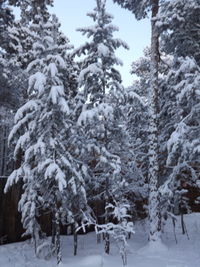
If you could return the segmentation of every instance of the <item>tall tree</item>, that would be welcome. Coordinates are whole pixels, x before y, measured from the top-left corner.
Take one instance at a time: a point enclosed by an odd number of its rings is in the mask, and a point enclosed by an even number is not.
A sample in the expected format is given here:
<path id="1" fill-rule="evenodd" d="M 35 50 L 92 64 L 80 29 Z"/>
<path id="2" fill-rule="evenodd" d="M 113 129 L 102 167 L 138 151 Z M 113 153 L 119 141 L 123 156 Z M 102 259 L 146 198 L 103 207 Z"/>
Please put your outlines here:
<path id="1" fill-rule="evenodd" d="M 120 135 L 122 131 L 117 120 L 119 116 L 119 108 L 117 111 L 117 102 L 123 95 L 123 88 L 121 84 L 121 77 L 119 72 L 115 69 L 114 65 L 120 65 L 121 61 L 115 56 L 115 50 L 121 46 L 127 49 L 127 45 L 122 40 L 113 37 L 113 34 L 118 28 L 112 24 L 112 15 L 106 12 L 106 0 L 96 0 L 96 6 L 93 12 L 88 13 L 88 16 L 92 18 L 95 23 L 93 26 L 79 29 L 84 35 L 92 39 L 76 50 L 77 55 L 86 55 L 81 62 L 81 71 L 79 77 L 79 84 L 81 88 L 82 100 L 82 108 L 79 119 L 80 124 L 84 127 L 88 142 L 87 147 L 88 155 L 88 163 L 90 167 L 94 183 L 105 200 L 105 206 L 107 206 L 112 197 L 112 185 L 120 174 L 121 166 L 120 156 L 118 154 Z M 109 241 L 109 234 L 106 232 L 105 248 L 105 252 L 109 253 L 110 246 Z M 108 211 L 106 208 L 105 223 L 109 223 L 109 216 Z M 111 96 L 115 99 L 116 105 L 111 104 Z"/>
<path id="2" fill-rule="evenodd" d="M 199 172 L 198 165 L 198 152 L 199 120 L 197 115 L 199 108 L 199 97 L 198 93 L 199 79 L 200 48 L 199 41 L 199 28 L 200 22 L 199 18 L 200 12 L 200 3 L 198 0 L 190 1 L 165 1 L 160 9 L 158 28 L 161 34 L 162 41 L 161 46 L 162 51 L 171 57 L 170 67 L 164 78 L 163 89 L 163 114 L 167 114 L 169 119 L 167 124 L 165 122 L 162 124 L 168 125 L 168 133 L 165 140 L 168 152 L 167 163 L 171 170 L 170 179 L 173 190 L 178 188 L 177 183 L 183 190 L 183 194 L 186 190 L 182 187 L 186 182 L 186 186 L 190 187 L 197 188 L 196 180 Z"/>
<path id="3" fill-rule="evenodd" d="M 66 50 L 70 47 L 67 43 L 64 45 L 59 45 L 59 24 L 57 19 L 54 15 L 52 19 L 45 23 L 41 14 L 37 24 L 32 24 L 31 29 L 35 34 L 35 42 L 33 47 L 33 51 L 35 58 L 28 66 L 29 78 L 29 86 L 27 91 L 28 99 L 26 103 L 18 110 L 15 116 L 15 124 L 10 134 L 9 140 L 16 139 L 14 155 L 18 154 L 19 149 L 23 149 L 24 153 L 21 164 L 9 177 L 5 190 L 7 191 L 10 186 L 22 179 L 24 184 L 24 192 L 19 203 L 19 209 L 22 213 L 22 219 L 23 225 L 26 230 L 26 234 L 30 234 L 34 239 L 36 243 L 36 251 L 40 250 L 38 239 L 41 231 L 38 220 L 41 214 L 45 209 L 52 214 L 52 223 L 55 228 L 55 239 L 51 240 L 56 251 L 58 264 L 61 260 L 60 235 L 60 225 L 62 217 L 65 216 L 65 224 L 68 213 L 72 214 L 71 207 L 75 198 L 79 200 L 77 204 L 82 215 L 81 221 L 84 217 L 84 210 L 86 210 L 86 200 L 83 176 L 80 162 L 73 155 L 73 151 L 76 145 L 76 132 L 71 118 L 73 113 L 71 109 L 72 101 L 70 100 L 71 92 L 71 87 L 65 88 L 64 83 L 66 84 L 65 74 L 68 70 L 66 63 L 65 56 Z"/>
<path id="4" fill-rule="evenodd" d="M 163 200 L 164 210 L 162 211 L 168 214 L 175 212 L 180 212 L 182 219 L 182 228 L 184 233 L 185 229 L 183 221 L 183 214 L 187 212 L 191 212 L 194 207 L 198 197 L 200 190 L 198 182 L 199 176 L 199 145 L 200 123 L 198 114 L 200 106 L 199 87 L 200 82 L 199 75 L 200 68 L 194 58 L 188 57 L 179 57 L 175 58 L 171 67 L 165 78 L 165 82 L 164 89 L 166 93 L 164 101 L 169 103 L 163 108 L 168 111 L 168 130 L 166 146 L 168 153 L 166 161 L 166 165 L 171 169 L 167 179 L 161 189 Z M 189 191 L 192 192 L 191 199 L 186 198 Z"/>
<path id="5" fill-rule="evenodd" d="M 131 1 L 127 0 L 113 0 L 123 7 L 128 9 L 135 14 L 136 18 L 139 19 L 144 18 L 147 14 L 147 13 L 151 8 L 151 72 L 151 76 L 150 83 L 151 89 L 149 93 L 149 158 L 149 217 L 150 225 L 149 240 L 153 242 L 161 240 L 160 239 L 161 226 L 160 209 L 159 205 L 160 201 L 158 188 L 159 178 L 159 173 L 158 150 L 158 115 L 159 111 L 158 104 L 158 97 L 159 93 L 158 78 L 159 62 L 160 58 L 159 49 L 159 33 L 157 27 L 156 28 L 157 17 L 159 10 L 159 0 L 142 0 L 144 1 L 136 0 Z"/>
<path id="6" fill-rule="evenodd" d="M 137 75 L 137 80 L 134 80 L 133 85 L 127 88 L 128 96 L 128 106 L 127 104 L 128 110 L 128 131 L 131 136 L 134 153 L 136 156 L 136 161 L 142 172 L 146 182 L 148 181 L 148 120 L 149 116 L 148 111 L 148 93 L 150 86 L 150 61 L 151 63 L 150 49 L 146 48 L 144 51 L 144 56 L 133 62 L 131 68 L 131 74 Z"/>

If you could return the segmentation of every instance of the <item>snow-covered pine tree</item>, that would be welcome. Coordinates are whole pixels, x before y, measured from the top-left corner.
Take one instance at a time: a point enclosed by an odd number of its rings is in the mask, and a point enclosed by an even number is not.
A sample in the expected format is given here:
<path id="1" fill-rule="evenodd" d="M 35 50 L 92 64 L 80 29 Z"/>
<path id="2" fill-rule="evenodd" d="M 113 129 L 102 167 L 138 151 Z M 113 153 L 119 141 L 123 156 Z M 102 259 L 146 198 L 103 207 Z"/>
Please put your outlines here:
<path id="1" fill-rule="evenodd" d="M 134 81 L 133 85 L 124 90 L 124 97 L 125 101 L 120 104 L 118 104 L 124 115 L 121 124 L 126 134 L 126 146 L 124 143 L 121 149 L 121 173 L 123 178 L 121 183 L 116 187 L 115 195 L 120 195 L 119 199 L 124 197 L 129 199 L 130 203 L 130 210 L 133 220 L 137 220 L 139 218 L 144 218 L 146 215 L 146 209 L 144 209 L 144 203 L 146 207 L 148 196 L 147 186 L 148 168 L 148 115 L 147 92 L 149 87 L 150 75 L 150 56 L 149 49 L 145 49 L 145 58 L 140 58 L 138 61 L 133 63 L 131 72 L 137 75 L 139 79 Z"/>
<path id="2" fill-rule="evenodd" d="M 199 96 L 198 92 L 199 80 L 199 62 L 200 57 L 199 48 L 199 23 L 200 6 L 198 0 L 192 1 L 166 1 L 161 7 L 157 25 L 162 35 L 161 49 L 171 57 L 168 71 L 163 78 L 163 105 L 162 109 L 163 113 L 163 125 L 167 125 L 168 132 L 165 136 L 166 146 L 168 153 L 167 164 L 170 170 L 168 173 L 170 178 L 162 188 L 170 187 L 172 192 L 169 194 L 175 203 L 179 205 L 179 200 L 182 199 L 189 189 L 194 188 L 196 191 L 198 187 L 197 181 L 199 173 L 198 152 L 199 120 L 197 115 L 199 107 Z M 186 212 L 188 208 L 184 208 Z"/>
<path id="3" fill-rule="evenodd" d="M 146 47 L 143 51 L 143 56 L 141 57 L 137 60 L 132 63 L 130 73 L 134 75 L 136 75 L 139 80 L 134 80 L 132 85 L 134 90 L 139 96 L 144 97 L 145 97 L 147 101 L 148 97 L 148 91 L 150 87 L 150 68 L 151 56 L 151 52 L 149 47 Z"/>
<path id="4" fill-rule="evenodd" d="M 14 20 L 14 16 L 11 9 L 10 9 L 8 5 L 7 0 L 1 0 L 0 3 L 0 45 L 1 49 L 6 49 L 8 44 L 9 44 L 8 38 L 7 27 L 11 25 L 13 25 L 12 24 Z"/>
<path id="5" fill-rule="evenodd" d="M 9 37 L 9 43 L 7 51 L 13 63 L 17 67 L 21 69 L 25 73 L 26 73 L 26 69 L 28 65 L 33 59 L 32 47 L 35 40 L 35 38 L 34 33 L 29 32 L 29 25 L 27 24 L 22 24 L 21 20 L 17 21 L 16 21 L 11 25 L 13 26 L 8 27 L 7 30 Z"/>
<path id="6" fill-rule="evenodd" d="M 195 59 L 198 65 L 200 65 L 200 40 L 199 36 L 200 18 L 200 0 L 177 0 L 175 1 L 164 1 L 160 9 L 158 20 L 158 24 L 159 29 L 162 34 L 162 49 L 168 54 L 175 54 L 180 57 L 184 57 L 191 56 Z"/>
<path id="7" fill-rule="evenodd" d="M 129 88 L 130 94 L 133 93 L 132 101 L 134 101 L 134 105 L 130 106 L 129 121 L 129 131 L 131 135 L 134 146 L 136 158 L 136 162 L 142 163 L 141 170 L 146 180 L 148 172 L 148 156 L 147 152 L 148 146 L 148 124 L 147 120 L 148 116 L 148 90 L 150 86 L 150 51 L 147 47 L 144 52 L 144 57 L 140 58 L 134 63 L 133 61 L 131 73 L 136 74 L 139 79 L 134 82 L 133 86 Z M 167 147 L 167 142 L 174 129 L 174 123 L 177 122 L 178 112 L 176 105 L 176 94 L 175 90 L 167 89 L 173 80 L 166 78 L 173 63 L 173 57 L 162 52 L 161 57 L 161 61 L 159 65 L 159 89 L 160 93 L 159 104 L 160 111 L 159 114 L 159 124 L 158 122 L 159 131 L 159 185 L 163 184 L 167 180 L 171 173 L 171 168 L 166 166 L 166 162 L 168 154 Z M 141 101 L 135 96 L 135 92 L 142 96 L 143 105 L 141 105 Z M 163 216 L 164 216 L 165 212 L 162 212 Z M 161 203 L 164 203 L 163 198 Z"/>
<path id="8" fill-rule="evenodd" d="M 138 77 L 128 89 L 127 87 L 127 103 L 126 107 L 128 116 L 127 117 L 127 122 L 129 134 L 131 137 L 131 141 L 133 148 L 134 153 L 136 157 L 136 162 L 138 166 L 141 170 L 146 182 L 148 181 L 148 120 L 149 116 L 148 111 L 148 93 L 150 86 L 150 49 L 147 47 L 144 51 L 144 56 L 133 62 L 131 68 L 131 74 L 135 75 Z"/>
<path id="9" fill-rule="evenodd" d="M 38 14 L 35 19 L 38 23 L 32 24 L 30 30 L 35 33 L 35 42 L 33 46 L 33 51 L 35 58 L 28 66 L 27 70 L 30 75 L 29 80 L 29 86 L 27 92 L 28 96 L 28 100 L 17 112 L 15 116 L 15 124 L 9 136 L 9 141 L 16 139 L 14 155 L 16 156 L 19 149 L 23 149 L 24 153 L 20 167 L 11 174 L 7 182 L 5 192 L 15 183 L 22 179 L 24 184 L 23 188 L 24 192 L 19 203 L 19 209 L 22 213 L 22 221 L 23 225 L 26 230 L 25 234 L 30 234 L 35 241 L 36 251 L 40 251 L 38 238 L 41 234 L 41 230 L 38 222 L 38 218 L 44 210 L 51 212 L 53 221 L 53 225 L 55 225 L 55 239 L 53 239 L 57 256 L 57 262 L 61 262 L 61 253 L 59 231 L 62 217 L 67 215 L 70 211 L 72 203 L 68 203 L 68 199 L 78 198 L 78 206 L 83 220 L 86 201 L 83 176 L 81 173 L 81 164 L 71 153 L 75 148 L 76 133 L 71 119 L 72 115 L 70 97 L 70 88 L 64 88 L 65 74 L 68 70 L 65 59 L 66 50 L 69 48 L 69 44 L 59 45 L 59 23 L 55 16 L 50 20 L 45 23 L 38 9 Z"/>
<path id="10" fill-rule="evenodd" d="M 186 202 L 181 204 L 183 198 L 189 187 L 198 188 L 199 170 L 199 128 L 200 123 L 198 114 L 200 102 L 199 93 L 199 87 L 200 81 L 199 77 L 200 69 L 194 58 L 188 57 L 185 58 L 181 57 L 174 59 L 173 67 L 169 72 L 166 78 L 167 89 L 174 97 L 172 102 L 171 100 L 171 107 L 175 107 L 171 119 L 173 123 L 171 134 L 168 138 L 167 146 L 168 152 L 167 164 L 172 170 L 169 181 L 165 181 L 172 192 L 170 195 L 173 203 L 172 207 L 173 209 L 175 204 L 183 207 L 179 211 L 185 212 L 189 210 Z"/>
<path id="11" fill-rule="evenodd" d="M 158 188 L 159 174 L 158 147 L 158 112 L 159 114 L 158 101 L 159 92 L 158 83 L 158 74 L 160 57 L 159 50 L 159 33 L 156 25 L 159 8 L 159 0 L 151 0 L 153 1 L 145 0 L 135 0 L 131 1 L 127 0 L 112 0 L 125 8 L 126 8 L 135 14 L 136 18 L 139 19 L 146 17 L 148 11 L 151 10 L 151 66 L 151 73 L 149 97 L 149 181 L 149 218 L 150 226 L 149 239 L 152 244 L 160 240 L 161 224 L 160 213 L 160 209 L 159 204 L 160 200 Z"/>
<path id="12" fill-rule="evenodd" d="M 13 60 L 10 56 L 6 51 L 2 52 L 0 56 L 0 115 L 0 147 L 0 176 L 8 176 L 12 172 L 13 168 L 13 162 L 11 154 L 13 153 L 12 148 L 8 148 L 7 138 L 10 131 L 13 126 L 14 113 L 21 103 L 22 103 L 21 92 L 24 86 L 21 79 L 27 78 L 22 71 L 22 70 L 15 65 Z"/>
<path id="13" fill-rule="evenodd" d="M 152 10 L 151 9 L 152 4 L 153 4 L 151 0 L 118 0 L 112 0 L 117 3 L 124 8 L 128 9 L 129 10 L 134 13 L 136 18 L 139 19 L 145 18 L 147 15 L 148 11 Z"/>
<path id="14" fill-rule="evenodd" d="M 86 14 L 92 18 L 95 23 L 93 26 L 79 29 L 82 34 L 92 39 L 76 50 L 76 54 L 85 56 L 81 62 L 81 71 L 79 77 L 79 84 L 81 88 L 82 106 L 79 118 L 79 122 L 84 128 L 87 139 L 87 147 L 88 155 L 87 162 L 90 167 L 92 180 L 88 182 L 93 184 L 93 191 L 96 188 L 99 195 L 103 197 L 107 206 L 112 197 L 112 184 L 120 173 L 121 167 L 120 157 L 115 149 L 115 145 L 119 147 L 115 138 L 123 131 L 117 122 L 117 117 L 119 113 L 116 106 L 112 105 L 109 100 L 111 96 L 115 97 L 115 101 L 123 96 L 123 88 L 121 84 L 121 77 L 119 72 L 115 69 L 115 65 L 122 65 L 121 61 L 115 56 L 115 50 L 120 47 L 128 48 L 126 44 L 122 40 L 113 37 L 113 34 L 118 28 L 112 24 L 112 15 L 106 12 L 106 0 L 96 0 L 96 6 L 93 12 Z M 109 235 L 107 232 L 105 239 L 105 252 L 109 253 L 110 246 L 109 241 Z M 105 222 L 108 223 L 110 218 L 106 209 L 105 216 Z"/>
<path id="15" fill-rule="evenodd" d="M 8 28 L 13 26 L 14 20 L 14 16 L 11 9 L 8 5 L 7 1 L 3 0 L 0 3 L 0 71 L 0 101 L 3 106 L 7 105 L 8 106 L 14 106 L 15 98 L 14 100 L 15 90 L 15 86 L 12 91 L 12 86 L 10 86 L 14 77 L 11 78 L 11 74 L 14 70 L 16 76 L 16 66 L 14 69 L 14 64 L 11 64 L 10 59 L 11 58 L 9 49 L 10 43 L 10 39 L 8 31 Z M 16 79 L 15 77 L 15 81 L 16 83 Z"/>
<path id="16" fill-rule="evenodd" d="M 10 39 L 9 46 L 9 53 L 15 55 L 16 59 L 15 64 L 19 66 L 24 70 L 26 69 L 28 64 L 33 60 L 34 56 L 31 49 L 35 41 L 35 37 L 34 32 L 31 32 L 29 27 L 32 22 L 37 23 L 37 15 L 39 11 L 41 16 L 46 23 L 50 15 L 47 7 L 52 5 L 53 1 L 49 0 L 36 1 L 28 0 L 20 1 L 22 0 L 10 0 L 10 3 L 15 6 L 19 7 L 20 11 L 20 20 L 15 22 L 12 26 L 8 27 L 7 31 Z"/>
<path id="17" fill-rule="evenodd" d="M 144 209 L 143 205 L 147 200 L 147 195 L 148 191 L 147 183 L 145 186 L 145 176 L 143 172 L 146 166 L 141 166 L 141 157 L 145 157 L 140 150 L 141 148 L 138 147 L 139 139 L 140 138 L 134 139 L 135 136 L 131 134 L 130 129 L 134 129 L 134 126 L 139 126 L 134 122 L 135 116 L 130 112 L 138 111 L 138 105 L 140 108 L 141 102 L 139 105 L 136 100 L 131 101 L 130 102 L 131 98 L 129 98 L 130 103 L 127 103 L 121 108 L 124 114 L 129 114 L 121 117 L 125 120 L 120 122 L 120 126 L 122 127 L 125 134 L 117 137 L 117 133 L 113 144 L 113 153 L 115 152 L 120 157 L 121 165 L 121 170 L 120 175 L 118 179 L 113 185 L 112 194 L 113 198 L 116 202 L 120 203 L 121 199 L 127 200 L 130 206 L 129 213 L 131 216 L 131 220 L 135 221 L 139 218 L 144 218 L 146 209 Z M 116 142 L 118 139 L 118 143 Z"/>
<path id="18" fill-rule="evenodd" d="M 14 23 L 15 23 L 13 14 L 11 8 L 8 4 L 8 1 L 0 1 L 0 103 L 1 109 L 0 114 L 1 118 L 0 123 L 1 132 L 0 137 L 1 142 L 0 155 L 1 160 L 0 161 L 0 175 L 5 176 L 9 175 L 12 171 L 13 166 L 13 162 L 10 156 L 13 152 L 11 148 L 8 148 L 7 141 L 8 135 L 13 125 L 13 120 L 14 114 L 13 110 L 16 110 L 20 105 L 22 99 L 21 96 L 21 90 L 24 88 L 25 84 L 22 80 L 25 81 L 26 76 L 17 63 L 16 59 L 18 54 L 11 52 L 10 47 L 12 42 L 10 36 L 9 29 L 13 27 Z"/>
<path id="19" fill-rule="evenodd" d="M 0 177 L 5 177 L 9 175 L 12 170 L 12 166 L 10 158 L 10 151 L 8 148 L 7 141 L 7 137 L 11 128 L 13 124 L 13 114 L 10 108 L 11 107 L 9 107 L 2 105 L 1 104 L 0 111 L 0 122 L 1 120 L 0 127 Z"/>
<path id="20" fill-rule="evenodd" d="M 39 11 L 40 15 L 42 15 L 44 22 L 47 22 L 50 16 L 48 9 L 48 6 L 52 6 L 54 1 L 52 0 L 9 0 L 9 3 L 14 6 L 20 7 L 21 11 L 22 22 L 25 23 L 29 22 L 27 21 L 37 23 L 37 19 L 36 16 L 38 13 L 38 8 L 41 10 Z"/>
<path id="21" fill-rule="evenodd" d="M 147 120 L 148 116 L 147 107 L 143 98 L 138 95 L 134 90 L 134 86 L 126 89 L 126 103 L 123 110 L 126 115 L 125 121 L 126 125 L 125 129 L 129 138 L 129 146 L 126 152 L 126 160 L 125 165 L 128 165 L 126 171 L 123 170 L 124 176 L 124 186 L 118 188 L 119 191 L 124 192 L 124 196 L 130 200 L 131 213 L 134 221 L 135 220 L 146 217 L 146 206 L 148 198 L 148 185 L 147 181 L 148 175 L 148 137 L 147 133 L 148 129 L 148 124 Z"/>
<path id="22" fill-rule="evenodd" d="M 175 126 L 175 130 L 172 134 L 168 142 L 168 151 L 169 149 L 168 162 L 170 164 L 176 164 L 179 162 L 187 161 L 189 158 L 195 160 L 199 159 L 191 152 L 194 150 L 198 151 L 198 142 L 199 120 L 198 115 L 200 100 L 199 96 L 200 94 L 199 89 L 199 85 L 200 81 L 199 76 L 200 71 L 199 67 L 194 59 L 189 57 L 183 58 L 176 58 L 176 62 L 174 62 L 174 68 L 168 73 L 167 79 L 170 83 L 171 90 L 176 91 L 176 98 L 177 112 L 179 115 L 178 121 L 177 119 Z M 189 140 L 184 143 L 184 139 Z M 178 144 L 180 141 L 180 147 Z"/>

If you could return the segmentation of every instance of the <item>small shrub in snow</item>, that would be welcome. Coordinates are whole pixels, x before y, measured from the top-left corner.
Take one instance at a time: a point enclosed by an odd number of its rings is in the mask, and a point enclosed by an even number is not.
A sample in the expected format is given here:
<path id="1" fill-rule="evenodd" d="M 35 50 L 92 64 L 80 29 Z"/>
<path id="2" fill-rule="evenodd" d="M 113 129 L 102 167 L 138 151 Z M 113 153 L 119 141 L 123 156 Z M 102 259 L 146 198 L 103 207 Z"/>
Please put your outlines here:
<path id="1" fill-rule="evenodd" d="M 119 252 L 121 256 L 123 263 L 123 265 L 127 265 L 127 250 L 128 246 L 127 239 L 130 233 L 134 233 L 133 227 L 133 223 L 129 221 L 128 221 L 130 217 L 127 213 L 130 207 L 128 204 L 121 202 L 123 203 L 117 202 L 115 201 L 114 205 L 110 203 L 106 207 L 106 209 L 113 210 L 109 213 L 114 217 L 112 218 L 117 220 L 117 223 L 114 223 L 110 222 L 106 224 L 100 225 L 99 224 L 97 228 L 96 226 L 96 231 L 99 235 L 101 233 L 108 234 L 113 237 L 119 249 Z"/>

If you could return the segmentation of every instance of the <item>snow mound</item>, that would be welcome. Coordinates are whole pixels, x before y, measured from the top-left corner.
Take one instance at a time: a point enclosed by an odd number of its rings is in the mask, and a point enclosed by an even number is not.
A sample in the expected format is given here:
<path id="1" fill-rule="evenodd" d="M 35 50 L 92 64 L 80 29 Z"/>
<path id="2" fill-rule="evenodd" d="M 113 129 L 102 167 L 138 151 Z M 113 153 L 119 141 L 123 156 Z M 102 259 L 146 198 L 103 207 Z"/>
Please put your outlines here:
<path id="1" fill-rule="evenodd" d="M 153 241 L 148 243 L 147 244 L 147 245 L 139 249 L 138 252 L 141 255 L 145 255 L 159 253 L 159 254 L 165 252 L 169 251 L 168 250 L 168 248 L 161 242 L 163 241 Z"/>
<path id="2" fill-rule="evenodd" d="M 98 267 L 103 266 L 103 260 L 102 256 L 98 255 L 90 255 L 92 256 L 88 256 L 83 259 L 80 263 L 80 267 Z"/>

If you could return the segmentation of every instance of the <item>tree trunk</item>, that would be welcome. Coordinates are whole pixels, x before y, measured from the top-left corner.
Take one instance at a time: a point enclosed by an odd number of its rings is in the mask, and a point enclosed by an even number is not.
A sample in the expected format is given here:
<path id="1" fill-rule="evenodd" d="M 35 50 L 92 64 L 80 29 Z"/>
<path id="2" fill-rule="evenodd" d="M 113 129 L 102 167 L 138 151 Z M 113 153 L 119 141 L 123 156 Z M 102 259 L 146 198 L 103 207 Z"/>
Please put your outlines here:
<path id="1" fill-rule="evenodd" d="M 56 213 L 52 212 L 52 230 L 51 245 L 51 250 L 53 251 L 51 251 L 54 256 L 55 253 L 55 247 L 56 243 L 55 245 L 56 235 L 56 221 L 55 214 Z"/>
<path id="2" fill-rule="evenodd" d="M 101 242 L 101 234 L 97 233 L 97 244 L 100 244 Z"/>
<path id="3" fill-rule="evenodd" d="M 78 242 L 78 236 L 76 230 L 76 223 L 74 223 L 73 226 L 73 230 L 74 244 L 74 256 L 78 255 L 77 254 Z"/>
<path id="4" fill-rule="evenodd" d="M 159 94 L 158 85 L 158 76 L 159 58 L 160 60 L 159 53 L 159 37 L 158 32 L 156 28 L 156 17 L 158 13 L 159 7 L 159 0 L 153 0 L 152 7 L 152 15 L 151 26 L 152 30 L 151 43 L 151 81 L 150 102 L 149 113 L 150 117 L 149 124 L 149 139 L 150 137 L 149 144 L 149 219 L 150 225 L 149 240 L 154 242 L 160 240 L 161 225 L 160 210 L 160 199 L 158 190 L 159 174 L 158 151 L 158 114 L 159 110 L 158 105 L 158 92 Z"/>
<path id="5" fill-rule="evenodd" d="M 184 235 L 186 233 L 185 228 L 184 220 L 182 211 L 181 214 L 181 222 L 182 234 Z"/>
<path id="6" fill-rule="evenodd" d="M 109 233 L 105 233 L 105 253 L 108 254 L 109 254 L 110 250 L 110 238 Z"/>
<path id="7" fill-rule="evenodd" d="M 2 150 L 1 157 L 0 172 L 0 176 L 5 176 L 5 172 L 6 166 L 5 168 L 6 163 L 6 160 L 5 160 L 7 156 L 6 149 L 7 144 L 6 140 L 7 142 L 7 134 L 6 127 L 7 129 L 6 124 L 3 128 L 2 126 L 3 133 L 2 134 L 2 140 L 1 144 Z"/>
<path id="8" fill-rule="evenodd" d="M 109 233 L 106 232 L 104 237 L 105 239 L 105 253 L 108 254 L 109 254 L 110 250 L 110 238 Z M 106 201 L 105 206 L 106 208 L 109 203 L 109 179 L 110 178 L 106 177 Z M 109 218 L 108 209 L 106 209 L 105 214 L 105 224 L 109 223 Z"/>
<path id="9" fill-rule="evenodd" d="M 56 223 L 55 221 L 56 229 L 56 238 L 55 243 L 56 247 L 54 248 L 56 248 L 57 264 L 58 266 L 61 263 L 62 259 L 61 247 L 60 240 L 60 215 L 58 211 L 57 211 L 55 216 L 56 218 Z"/>

